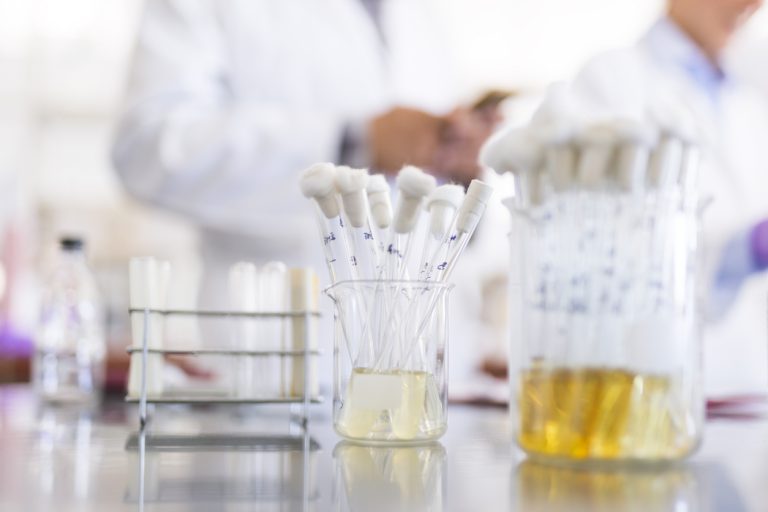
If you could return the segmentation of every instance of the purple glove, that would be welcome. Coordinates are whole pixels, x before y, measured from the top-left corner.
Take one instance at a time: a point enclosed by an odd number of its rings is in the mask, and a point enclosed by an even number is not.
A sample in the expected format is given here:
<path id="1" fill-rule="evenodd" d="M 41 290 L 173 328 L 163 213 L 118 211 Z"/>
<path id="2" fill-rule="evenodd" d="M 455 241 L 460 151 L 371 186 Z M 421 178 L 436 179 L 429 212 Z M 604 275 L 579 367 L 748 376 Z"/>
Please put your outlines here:
<path id="1" fill-rule="evenodd" d="M 767 219 L 757 224 L 753 227 L 750 235 L 751 249 L 754 264 L 757 270 L 763 270 L 768 268 L 768 219 Z"/>

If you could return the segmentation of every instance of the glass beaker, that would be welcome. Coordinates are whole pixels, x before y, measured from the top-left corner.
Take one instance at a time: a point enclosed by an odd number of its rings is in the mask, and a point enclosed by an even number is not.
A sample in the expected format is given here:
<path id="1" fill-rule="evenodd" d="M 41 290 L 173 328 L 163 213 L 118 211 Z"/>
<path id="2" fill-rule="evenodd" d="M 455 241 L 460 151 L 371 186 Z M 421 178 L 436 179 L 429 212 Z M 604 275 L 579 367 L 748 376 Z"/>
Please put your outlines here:
<path id="1" fill-rule="evenodd" d="M 533 458 L 560 461 L 622 461 L 657 462 L 683 458 L 694 451 L 700 442 L 704 409 L 696 280 L 699 218 L 697 209 L 682 199 L 680 189 L 663 193 L 651 191 L 641 196 L 622 194 L 609 190 L 577 190 L 561 193 L 535 208 L 514 210 L 512 296 L 514 325 L 510 358 L 512 397 L 511 411 L 517 444 Z"/>
<path id="2" fill-rule="evenodd" d="M 334 425 L 336 432 L 347 439 L 370 442 L 399 443 L 421 442 L 439 438 L 446 429 L 448 297 L 452 284 L 416 281 L 361 281 L 340 282 L 325 291 L 334 302 Z"/>

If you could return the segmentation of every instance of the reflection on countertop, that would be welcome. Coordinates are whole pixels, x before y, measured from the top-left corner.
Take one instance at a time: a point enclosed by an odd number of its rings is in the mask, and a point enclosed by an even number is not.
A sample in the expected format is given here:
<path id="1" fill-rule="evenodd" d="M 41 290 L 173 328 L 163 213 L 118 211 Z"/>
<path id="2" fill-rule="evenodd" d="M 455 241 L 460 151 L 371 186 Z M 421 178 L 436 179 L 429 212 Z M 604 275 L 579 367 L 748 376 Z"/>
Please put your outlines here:
<path id="1" fill-rule="evenodd" d="M 435 442 L 417 446 L 366 446 L 343 441 L 334 448 L 334 457 L 336 464 L 334 492 L 334 510 L 347 512 L 378 511 L 445 511 L 445 448 L 439 443 Z"/>
<path id="2" fill-rule="evenodd" d="M 519 510 L 534 511 L 560 510 L 600 512 L 693 511 L 720 511 L 739 512 L 747 510 L 721 467 L 714 463 L 706 464 L 681 463 L 664 466 L 583 468 L 551 466 L 530 460 L 524 460 L 517 466 L 514 477 Z"/>
<path id="3" fill-rule="evenodd" d="M 140 432 L 129 437 L 125 447 L 127 451 L 134 454 L 136 479 L 130 482 L 125 495 L 126 503 L 137 503 L 142 511 L 149 504 L 197 504 L 206 503 L 212 506 L 246 502 L 262 503 L 270 510 L 309 510 L 319 496 L 316 479 L 319 444 L 305 432 L 302 436 L 227 434 L 168 435 Z"/>

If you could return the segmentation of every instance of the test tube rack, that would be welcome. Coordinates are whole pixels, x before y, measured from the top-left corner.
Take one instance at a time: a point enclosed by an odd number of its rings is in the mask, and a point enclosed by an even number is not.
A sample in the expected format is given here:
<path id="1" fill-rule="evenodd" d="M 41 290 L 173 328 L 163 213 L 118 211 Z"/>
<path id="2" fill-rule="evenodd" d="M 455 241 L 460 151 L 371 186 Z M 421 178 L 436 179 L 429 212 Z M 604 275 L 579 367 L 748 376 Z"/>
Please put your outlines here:
<path id="1" fill-rule="evenodd" d="M 311 319 L 321 317 L 318 311 L 303 310 L 275 312 L 255 312 L 138 308 L 129 308 L 129 315 L 143 315 L 141 347 L 127 347 L 128 354 L 140 353 L 140 391 L 138 396 L 126 395 L 126 402 L 139 404 L 139 421 L 141 432 L 145 429 L 149 419 L 148 415 L 149 405 L 186 404 L 216 405 L 220 404 L 243 405 L 272 404 L 291 404 L 300 406 L 299 415 L 292 414 L 290 418 L 306 431 L 308 424 L 310 404 L 322 403 L 322 396 L 311 396 L 310 375 L 310 359 L 321 355 L 321 351 L 310 348 Z M 199 356 L 204 355 L 215 355 L 236 358 L 278 356 L 291 359 L 302 358 L 303 382 L 301 396 L 277 397 L 240 397 L 210 396 L 181 393 L 150 395 L 147 391 L 148 354 Z M 212 349 L 199 348 L 187 349 L 182 347 L 166 348 L 150 348 L 148 336 L 153 315 L 159 315 L 163 317 L 181 316 L 220 318 L 281 319 L 303 319 L 303 333 L 304 342 L 302 350 L 246 350 L 222 348 Z"/>

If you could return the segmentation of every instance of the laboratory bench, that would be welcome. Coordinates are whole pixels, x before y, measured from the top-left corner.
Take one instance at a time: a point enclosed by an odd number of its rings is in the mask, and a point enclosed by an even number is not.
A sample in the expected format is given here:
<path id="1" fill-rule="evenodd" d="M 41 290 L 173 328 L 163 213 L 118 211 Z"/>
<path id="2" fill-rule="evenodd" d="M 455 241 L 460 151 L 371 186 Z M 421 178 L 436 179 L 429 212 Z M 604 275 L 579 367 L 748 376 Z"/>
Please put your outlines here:
<path id="1" fill-rule="evenodd" d="M 0 511 L 249 511 L 422 510 L 439 511 L 550 510 L 641 511 L 768 511 L 768 422 L 764 419 L 717 419 L 708 421 L 702 447 L 689 461 L 667 467 L 582 470 L 536 464 L 511 447 L 508 414 L 504 407 L 449 406 L 447 434 L 438 442 L 418 446 L 372 447 L 343 442 L 332 430 L 329 404 L 316 405 L 306 433 L 287 418 L 291 410 L 273 408 L 163 406 L 154 409 L 147 432 L 139 434 L 137 408 L 115 397 L 93 409 L 39 405 L 29 385 L 0 385 Z"/>

